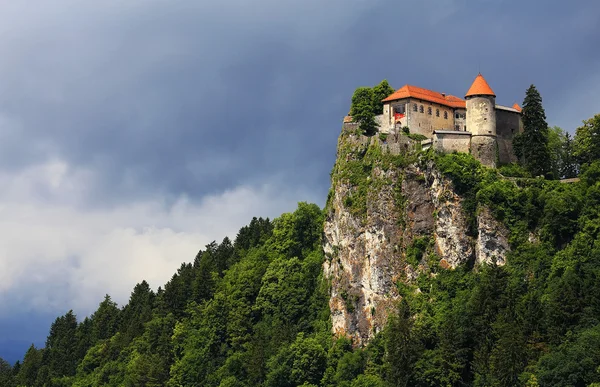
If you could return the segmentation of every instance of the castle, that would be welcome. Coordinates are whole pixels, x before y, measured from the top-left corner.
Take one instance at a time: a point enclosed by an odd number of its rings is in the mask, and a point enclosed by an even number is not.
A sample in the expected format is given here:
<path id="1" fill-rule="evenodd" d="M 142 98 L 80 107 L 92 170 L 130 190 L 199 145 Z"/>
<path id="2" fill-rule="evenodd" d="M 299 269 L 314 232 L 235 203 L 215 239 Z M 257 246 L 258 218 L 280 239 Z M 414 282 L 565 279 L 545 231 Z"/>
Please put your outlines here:
<path id="1" fill-rule="evenodd" d="M 465 95 L 465 99 L 409 85 L 404 86 L 383 100 L 383 114 L 377 117 L 380 127 L 380 132 L 387 133 L 397 131 L 401 128 L 408 127 L 411 133 L 423 135 L 428 138 L 421 143 L 424 148 L 432 147 L 441 152 L 469 152 L 483 164 L 491 167 L 516 161 L 512 146 L 512 141 L 515 134 L 522 132 L 521 108 L 516 103 L 510 107 L 495 104 L 495 94 L 482 75 L 478 74 Z"/>

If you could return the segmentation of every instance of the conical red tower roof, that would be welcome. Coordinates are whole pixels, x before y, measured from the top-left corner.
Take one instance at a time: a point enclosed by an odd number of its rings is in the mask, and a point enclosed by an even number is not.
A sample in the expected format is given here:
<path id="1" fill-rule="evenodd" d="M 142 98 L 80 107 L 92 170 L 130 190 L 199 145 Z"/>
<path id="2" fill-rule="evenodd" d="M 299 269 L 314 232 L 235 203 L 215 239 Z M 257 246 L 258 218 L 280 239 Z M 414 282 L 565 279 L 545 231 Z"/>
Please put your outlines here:
<path id="1" fill-rule="evenodd" d="M 478 95 L 486 95 L 495 96 L 493 91 L 483 76 L 479 73 L 473 82 L 471 86 L 467 92 L 465 96 L 466 97 Z"/>
<path id="2" fill-rule="evenodd" d="M 522 110 L 522 108 L 517 104 L 519 103 L 516 103 L 512 106 L 516 111 L 517 109 L 520 113 Z"/>

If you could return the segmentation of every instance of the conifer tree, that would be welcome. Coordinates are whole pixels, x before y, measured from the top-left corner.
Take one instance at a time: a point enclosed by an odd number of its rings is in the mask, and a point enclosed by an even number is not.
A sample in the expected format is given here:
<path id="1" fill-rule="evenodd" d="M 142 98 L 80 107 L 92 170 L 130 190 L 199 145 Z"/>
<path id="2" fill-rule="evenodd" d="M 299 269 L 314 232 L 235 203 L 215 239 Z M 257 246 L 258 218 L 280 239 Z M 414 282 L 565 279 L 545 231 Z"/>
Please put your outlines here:
<path id="1" fill-rule="evenodd" d="M 11 387 L 15 385 L 14 383 L 13 370 L 9 363 L 0 357 L 0 386 Z"/>
<path id="2" fill-rule="evenodd" d="M 523 105 L 522 116 L 524 132 L 515 136 L 514 145 L 515 152 L 521 163 L 533 176 L 545 175 L 550 172 L 551 166 L 551 158 L 548 146 L 548 126 L 544 109 L 542 105 L 542 98 L 535 86 L 532 84 L 527 90 Z"/>
<path id="3" fill-rule="evenodd" d="M 22 363 L 16 376 L 17 381 L 17 385 L 21 386 L 35 386 L 38 378 L 38 373 L 42 365 L 42 350 L 39 350 L 32 344 L 28 350 L 25 355 Z"/>
<path id="4" fill-rule="evenodd" d="M 412 334 L 412 318 L 409 305 L 404 297 L 400 303 L 397 314 L 389 316 L 386 339 L 386 362 L 388 366 L 387 379 L 390 384 L 398 386 L 408 386 L 416 355 L 416 348 Z"/>
<path id="5" fill-rule="evenodd" d="M 44 356 L 44 364 L 49 367 L 51 377 L 56 377 L 71 376 L 75 374 L 76 367 L 78 359 L 76 330 L 77 328 L 77 322 L 76 317 L 71 309 L 67 314 L 56 319 L 51 326 L 49 335 L 46 342 Z"/>

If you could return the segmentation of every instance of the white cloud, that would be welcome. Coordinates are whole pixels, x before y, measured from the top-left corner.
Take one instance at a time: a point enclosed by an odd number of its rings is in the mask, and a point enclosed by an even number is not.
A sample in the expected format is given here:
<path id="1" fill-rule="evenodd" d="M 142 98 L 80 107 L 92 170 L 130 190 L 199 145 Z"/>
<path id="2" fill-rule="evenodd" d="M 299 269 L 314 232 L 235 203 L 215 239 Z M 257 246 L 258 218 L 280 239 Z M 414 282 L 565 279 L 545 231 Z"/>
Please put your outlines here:
<path id="1" fill-rule="evenodd" d="M 286 192 L 279 187 L 266 185 L 260 187 L 240 186 L 217 195 L 207 196 L 196 202 L 182 196 L 172 206 L 167 206 L 165 198 L 159 197 L 143 202 L 123 204 L 111 209 L 81 209 L 69 204 L 77 202 L 79 196 L 86 194 L 86 187 L 93 179 L 93 172 L 75 169 L 59 159 L 31 168 L 14 176 L 0 175 L 0 184 L 7 189 L 0 194 L 0 231 L 3 241 L 0 247 L 0 311 L 6 308 L 16 308 L 63 312 L 71 308 L 83 315 L 95 309 L 104 294 L 109 293 L 120 305 L 126 302 L 134 285 L 145 279 L 155 288 L 166 283 L 182 262 L 192 260 L 199 249 L 213 240 L 220 241 L 225 235 L 233 239 L 240 227 L 248 223 L 253 216 L 274 217 L 285 211 L 293 211 L 296 201 L 306 199 L 308 195 Z M 43 197 L 37 192 L 46 192 Z"/>

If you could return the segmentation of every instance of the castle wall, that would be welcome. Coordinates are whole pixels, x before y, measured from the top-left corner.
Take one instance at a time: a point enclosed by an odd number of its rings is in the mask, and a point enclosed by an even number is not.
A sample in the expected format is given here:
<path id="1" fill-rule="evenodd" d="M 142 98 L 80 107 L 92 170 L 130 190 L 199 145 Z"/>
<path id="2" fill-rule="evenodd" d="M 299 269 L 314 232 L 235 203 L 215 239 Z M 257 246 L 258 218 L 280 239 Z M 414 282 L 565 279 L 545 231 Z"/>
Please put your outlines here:
<path id="1" fill-rule="evenodd" d="M 498 147 L 498 156 L 500 164 L 505 164 L 517 161 L 513 149 L 512 141 L 515 135 L 521 131 L 521 119 L 519 113 L 510 111 L 508 110 L 496 109 L 496 128 Z"/>
<path id="2" fill-rule="evenodd" d="M 450 130 L 454 128 L 453 109 L 449 107 L 431 102 L 414 99 L 409 99 L 407 109 L 407 120 L 411 133 L 418 133 L 430 137 L 433 135 L 433 131 L 439 129 L 445 129 Z M 446 118 L 444 118 L 444 111 L 446 114 Z M 423 112 L 421 112 L 421 107 L 423 107 Z M 417 108 L 415 112 L 415 104 Z"/>
<path id="3" fill-rule="evenodd" d="M 495 136 L 489 136 L 479 135 L 477 136 L 472 136 L 471 141 L 470 151 L 472 155 L 484 165 L 488 167 L 494 168 L 498 165 L 497 158 L 498 144 Z"/>
<path id="4" fill-rule="evenodd" d="M 466 123 L 466 109 L 456 109 L 453 114 L 454 114 L 454 124 L 451 129 L 451 130 L 460 131 L 465 131 Z"/>
<path id="5" fill-rule="evenodd" d="M 469 153 L 471 141 L 471 133 L 462 131 L 463 132 L 455 131 L 440 131 L 436 130 L 433 135 L 433 143 L 432 145 L 435 150 L 446 153 L 458 152 L 465 153 Z"/>

